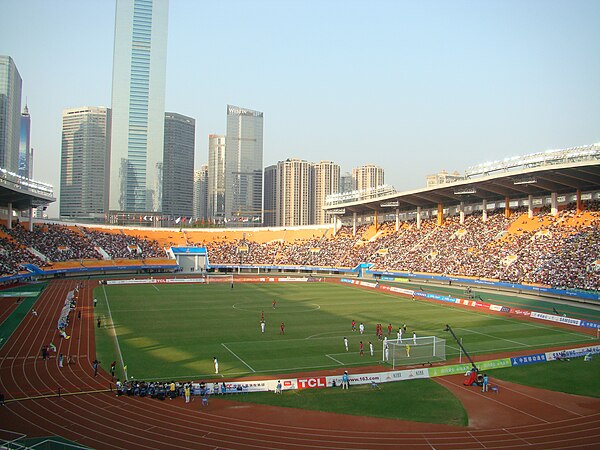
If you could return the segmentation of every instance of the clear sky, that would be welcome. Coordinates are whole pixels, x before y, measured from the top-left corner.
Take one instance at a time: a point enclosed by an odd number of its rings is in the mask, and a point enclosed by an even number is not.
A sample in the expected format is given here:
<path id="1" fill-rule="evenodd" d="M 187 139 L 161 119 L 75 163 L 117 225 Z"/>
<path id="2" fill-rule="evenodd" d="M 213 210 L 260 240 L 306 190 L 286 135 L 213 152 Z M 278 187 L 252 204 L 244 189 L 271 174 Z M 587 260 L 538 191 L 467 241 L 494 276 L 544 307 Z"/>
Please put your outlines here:
<path id="1" fill-rule="evenodd" d="M 170 0 L 166 109 L 196 118 L 196 168 L 207 161 L 209 133 L 225 133 L 227 103 L 264 112 L 264 166 L 292 157 L 313 161 L 328 159 L 340 164 L 343 172 L 369 162 L 385 167 L 386 182 L 401 190 L 425 187 L 425 175 L 443 170 L 463 172 L 469 165 L 538 151 L 600 142 L 600 0 L 407 1 L 393 0 Z M 111 0 L 0 0 L 0 54 L 12 55 L 23 79 L 23 102 L 26 96 L 32 119 L 32 145 L 35 149 L 34 179 L 52 183 L 59 198 L 61 126 L 62 109 L 81 106 L 110 106 L 115 2 Z M 56 215 L 56 205 L 48 211 Z"/>

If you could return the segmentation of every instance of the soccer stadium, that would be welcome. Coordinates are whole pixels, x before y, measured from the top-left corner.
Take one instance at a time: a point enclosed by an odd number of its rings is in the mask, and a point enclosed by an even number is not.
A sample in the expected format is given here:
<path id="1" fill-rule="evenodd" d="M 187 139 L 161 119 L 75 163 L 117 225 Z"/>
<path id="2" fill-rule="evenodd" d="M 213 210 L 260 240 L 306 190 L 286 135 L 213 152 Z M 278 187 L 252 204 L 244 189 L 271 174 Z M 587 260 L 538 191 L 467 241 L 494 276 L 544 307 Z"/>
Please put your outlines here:
<path id="1" fill-rule="evenodd" d="M 463 180 L 406 192 L 353 192 L 331 197 L 325 209 L 332 222 L 328 225 L 279 228 L 163 228 L 99 225 L 38 220 L 13 220 L 12 210 L 26 211 L 55 201 L 43 185 L 6 173 L 0 174 L 1 206 L 9 211 L 0 228 L 1 295 L 0 346 L 0 436 L 3 448 L 332 448 L 438 448 L 597 448 L 600 437 L 600 391 L 597 378 L 600 362 L 600 144 L 595 144 L 472 166 Z"/>

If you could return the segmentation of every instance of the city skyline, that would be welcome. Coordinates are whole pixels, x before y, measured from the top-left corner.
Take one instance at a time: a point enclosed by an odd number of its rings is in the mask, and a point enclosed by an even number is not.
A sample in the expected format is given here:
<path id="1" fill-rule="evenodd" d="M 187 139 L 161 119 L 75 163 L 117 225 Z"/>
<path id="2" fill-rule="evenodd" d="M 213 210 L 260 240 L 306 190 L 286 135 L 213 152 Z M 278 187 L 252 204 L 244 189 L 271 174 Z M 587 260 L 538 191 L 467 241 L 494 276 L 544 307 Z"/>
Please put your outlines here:
<path id="1" fill-rule="evenodd" d="M 463 172 L 469 165 L 545 150 L 593 143 L 600 141 L 600 88 L 596 80 L 600 77 L 600 31 L 593 25 L 600 12 L 599 2 L 586 1 L 466 2 L 352 2 L 288 2 L 282 5 L 274 1 L 201 3 L 171 0 L 169 12 L 169 35 L 165 108 L 196 118 L 196 168 L 207 161 L 208 134 L 225 134 L 221 111 L 225 104 L 236 104 L 263 111 L 269 119 L 265 122 L 264 167 L 293 155 L 311 161 L 326 159 L 339 163 L 344 173 L 356 166 L 371 163 L 386 168 L 386 182 L 401 191 L 425 186 L 425 176 L 442 170 Z M 86 105 L 110 105 L 111 78 L 115 7 L 112 1 L 73 2 L 11 1 L 4 2 L 0 26 L 0 53 L 13 57 L 23 80 L 23 93 L 32 114 L 31 146 L 36 149 L 33 179 L 53 184 L 59 198 L 60 113 L 64 109 Z M 203 27 L 193 26 L 201 17 L 228 17 L 227 33 L 219 33 L 218 21 L 202 21 Z M 87 17 L 95 17 L 94 34 L 87 32 Z M 66 64 L 55 64 L 57 50 L 67 56 Z M 23 34 L 20 18 L 26 18 L 28 33 Z M 39 44 L 43 36 L 45 47 L 56 51 L 43 51 Z M 86 40 L 72 37 L 86 34 Z"/>

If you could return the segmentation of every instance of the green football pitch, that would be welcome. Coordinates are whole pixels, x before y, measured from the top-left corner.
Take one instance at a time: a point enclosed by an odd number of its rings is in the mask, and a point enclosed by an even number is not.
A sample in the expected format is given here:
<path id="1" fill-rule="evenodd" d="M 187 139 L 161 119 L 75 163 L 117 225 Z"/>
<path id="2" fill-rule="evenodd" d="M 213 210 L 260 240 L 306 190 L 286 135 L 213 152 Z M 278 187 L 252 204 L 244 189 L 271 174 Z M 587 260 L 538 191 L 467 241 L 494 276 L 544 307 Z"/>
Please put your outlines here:
<path id="1" fill-rule="evenodd" d="M 436 336 L 446 340 L 446 355 L 448 359 L 460 356 L 458 347 L 444 328 L 449 323 L 470 354 L 481 359 L 481 355 L 509 351 L 529 351 L 552 346 L 589 344 L 597 340 L 574 329 L 557 328 L 547 324 L 512 319 L 467 308 L 454 307 L 439 303 L 414 301 L 408 298 L 331 283 L 236 283 L 232 290 L 229 283 L 187 285 L 179 284 L 117 285 L 98 286 L 93 293 L 98 302 L 94 312 L 102 326 L 96 329 L 97 356 L 107 371 L 112 360 L 117 361 L 118 375 L 123 377 L 122 365 L 127 366 L 128 376 L 148 380 L 229 378 L 252 375 L 268 376 L 293 372 L 366 366 L 382 363 L 382 346 L 375 336 L 375 324 L 382 323 L 386 335 L 389 322 L 393 327 L 392 339 L 399 326 L 406 324 L 409 337 L 414 330 L 418 336 Z M 365 325 L 365 335 L 351 329 L 352 320 Z M 368 355 L 369 340 L 375 345 L 375 356 Z M 362 339 L 365 346 L 365 356 L 359 355 L 359 343 Z M 215 374 L 213 356 L 219 360 L 219 375 Z M 261 332 L 260 321 L 264 310 L 265 332 Z M 349 339 L 349 352 L 344 349 L 343 337 Z M 280 323 L 285 323 L 285 335 L 280 334 Z M 421 362 L 407 359 L 406 364 Z"/>

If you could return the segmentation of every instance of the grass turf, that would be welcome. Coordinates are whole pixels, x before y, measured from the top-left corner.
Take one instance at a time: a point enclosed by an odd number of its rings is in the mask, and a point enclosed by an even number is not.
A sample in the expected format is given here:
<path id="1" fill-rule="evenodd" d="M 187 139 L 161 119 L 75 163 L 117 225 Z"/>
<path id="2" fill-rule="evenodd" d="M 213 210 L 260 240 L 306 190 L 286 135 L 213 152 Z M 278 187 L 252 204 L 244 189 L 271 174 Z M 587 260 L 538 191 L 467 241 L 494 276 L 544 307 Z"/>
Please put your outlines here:
<path id="1" fill-rule="evenodd" d="M 220 376 L 231 377 L 262 374 L 267 375 L 322 369 L 339 369 L 378 364 L 381 359 L 381 345 L 374 336 L 375 324 L 382 323 L 385 330 L 390 322 L 395 330 L 405 322 L 410 335 L 413 330 L 420 336 L 436 335 L 446 339 L 448 359 L 459 354 L 448 333 L 442 331 L 448 322 L 472 355 L 519 350 L 528 350 L 556 345 L 591 344 L 594 339 L 573 329 L 564 329 L 437 303 L 414 301 L 389 294 L 329 283 L 294 283 L 264 284 L 236 283 L 233 290 L 227 282 L 206 285 L 157 285 L 99 286 L 94 293 L 99 302 L 95 312 L 104 325 L 97 332 L 97 353 L 106 368 L 115 359 L 120 367 L 119 348 L 130 376 L 147 379 L 213 379 Z M 375 343 L 375 357 L 359 356 L 358 345 L 361 338 L 368 350 L 368 340 Z M 365 323 L 366 333 L 362 336 L 350 329 L 352 319 Z M 220 375 L 214 375 L 213 355 L 220 360 Z M 266 333 L 260 333 L 261 310 L 265 313 Z M 346 353 L 343 346 L 344 335 L 350 340 L 350 351 Z M 285 335 L 278 334 L 280 322 L 285 322 Z M 275 310 L 271 306 L 273 298 L 278 302 Z M 114 335 L 118 336 L 118 349 Z"/>
<path id="2" fill-rule="evenodd" d="M 600 387 L 598 383 L 598 374 L 600 370 L 600 355 L 595 355 L 591 361 L 585 362 L 582 357 L 569 359 L 571 361 L 552 361 L 544 363 L 490 370 L 488 376 L 519 384 L 550 390 L 591 397 L 600 398 Z"/>
<path id="3" fill-rule="evenodd" d="M 388 418 L 430 423 L 441 423 L 451 425 L 464 426 L 468 425 L 468 416 L 460 401 L 446 389 L 429 379 L 418 379 L 404 382 L 380 384 L 377 389 L 372 389 L 370 385 L 362 385 L 352 386 L 347 390 L 343 390 L 339 387 L 334 389 L 312 389 L 285 391 L 280 395 L 269 392 L 233 396 L 233 400 L 269 405 L 373 417 Z"/>

